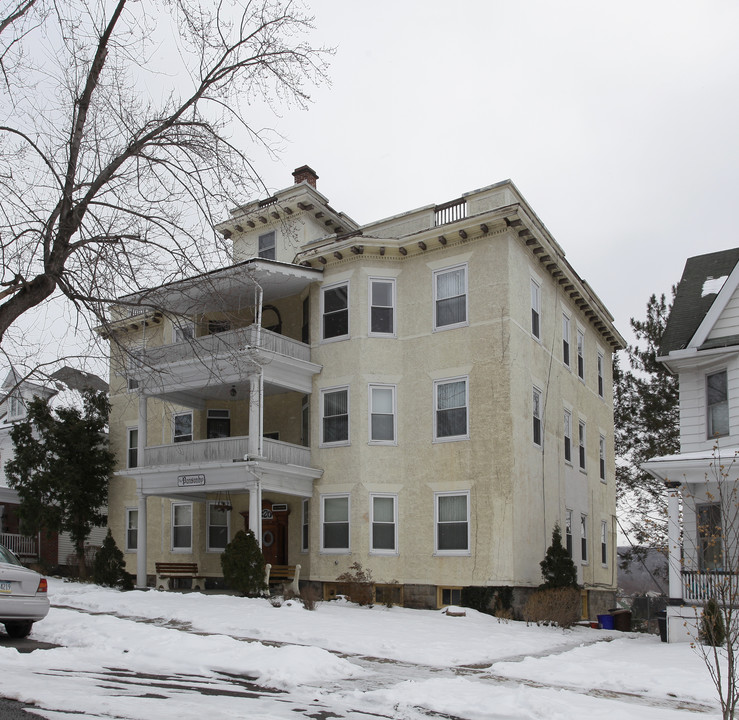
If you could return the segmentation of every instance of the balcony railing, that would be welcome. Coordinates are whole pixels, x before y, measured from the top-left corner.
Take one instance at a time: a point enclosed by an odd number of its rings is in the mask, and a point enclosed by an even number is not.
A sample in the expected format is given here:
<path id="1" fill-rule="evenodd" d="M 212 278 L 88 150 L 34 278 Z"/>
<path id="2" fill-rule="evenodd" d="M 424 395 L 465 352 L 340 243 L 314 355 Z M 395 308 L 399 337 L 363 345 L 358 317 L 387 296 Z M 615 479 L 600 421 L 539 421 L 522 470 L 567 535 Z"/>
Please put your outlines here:
<path id="1" fill-rule="evenodd" d="M 730 601 L 735 602 L 739 601 L 739 576 L 735 573 L 724 571 L 696 571 L 684 570 L 682 574 L 683 596 L 684 601 L 704 602 L 714 597 L 719 603 Z"/>
<path id="2" fill-rule="evenodd" d="M 12 533 L 0 533 L 0 543 L 12 551 L 18 556 L 24 558 L 38 558 L 37 537 L 30 537 Z"/>
<path id="3" fill-rule="evenodd" d="M 454 222 L 465 218 L 467 214 L 467 206 L 465 197 L 451 201 L 435 207 L 435 226 L 438 226 Z"/>
<path id="4" fill-rule="evenodd" d="M 144 466 L 163 466 L 184 464 L 193 465 L 214 462 L 230 462 L 236 459 L 243 459 L 248 449 L 248 436 L 193 441 L 145 448 Z M 286 465 L 310 466 L 310 449 L 305 447 L 265 438 L 263 438 L 263 454 L 268 461 Z"/>

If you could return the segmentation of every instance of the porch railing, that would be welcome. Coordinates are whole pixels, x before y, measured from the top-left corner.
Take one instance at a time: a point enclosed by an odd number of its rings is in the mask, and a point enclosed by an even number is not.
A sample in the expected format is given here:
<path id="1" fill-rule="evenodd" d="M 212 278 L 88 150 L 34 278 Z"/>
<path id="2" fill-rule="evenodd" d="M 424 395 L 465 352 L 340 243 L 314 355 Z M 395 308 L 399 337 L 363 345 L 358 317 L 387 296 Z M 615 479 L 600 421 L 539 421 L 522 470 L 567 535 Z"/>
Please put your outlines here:
<path id="1" fill-rule="evenodd" d="M 685 570 L 682 572 L 683 598 L 686 601 L 704 602 L 713 597 L 720 602 L 732 598 L 735 602 L 739 597 L 739 576 L 735 573 L 724 571 L 697 571 Z"/>
<path id="2" fill-rule="evenodd" d="M 184 464 L 196 464 L 212 462 L 227 462 L 243 458 L 248 452 L 248 436 L 193 441 L 145 448 L 143 465 L 148 466 L 162 466 Z M 269 461 L 285 465 L 310 466 L 310 448 L 265 438 L 263 438 L 263 451 L 265 458 Z"/>
<path id="3" fill-rule="evenodd" d="M 13 533 L 0 533 L 0 543 L 20 557 L 38 557 L 38 553 L 37 538 Z"/>

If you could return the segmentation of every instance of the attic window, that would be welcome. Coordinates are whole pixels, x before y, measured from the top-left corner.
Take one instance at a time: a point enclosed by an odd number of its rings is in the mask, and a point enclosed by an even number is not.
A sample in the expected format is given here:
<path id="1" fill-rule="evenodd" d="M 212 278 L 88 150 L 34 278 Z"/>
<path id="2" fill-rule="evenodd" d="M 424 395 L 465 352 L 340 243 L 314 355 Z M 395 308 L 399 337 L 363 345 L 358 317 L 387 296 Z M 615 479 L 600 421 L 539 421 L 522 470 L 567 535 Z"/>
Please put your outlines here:
<path id="1" fill-rule="evenodd" d="M 13 394 L 8 398 L 8 415 L 11 420 L 25 416 L 25 405 L 22 399 L 19 395 Z"/>
<path id="2" fill-rule="evenodd" d="M 258 241 L 258 254 L 260 258 L 274 260 L 276 256 L 275 249 L 275 232 L 272 231 L 267 233 L 260 235 Z"/>

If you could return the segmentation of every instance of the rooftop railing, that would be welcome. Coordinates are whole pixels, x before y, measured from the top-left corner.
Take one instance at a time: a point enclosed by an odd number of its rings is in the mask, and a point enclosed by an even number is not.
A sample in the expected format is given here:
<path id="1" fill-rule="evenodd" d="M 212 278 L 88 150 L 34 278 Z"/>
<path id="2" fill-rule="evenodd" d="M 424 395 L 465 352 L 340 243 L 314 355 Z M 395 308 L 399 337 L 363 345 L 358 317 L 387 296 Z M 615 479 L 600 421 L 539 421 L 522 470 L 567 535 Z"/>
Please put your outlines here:
<path id="1" fill-rule="evenodd" d="M 465 198 L 460 198 L 435 207 L 435 226 L 438 226 L 454 222 L 463 219 L 467 216 L 467 204 Z"/>

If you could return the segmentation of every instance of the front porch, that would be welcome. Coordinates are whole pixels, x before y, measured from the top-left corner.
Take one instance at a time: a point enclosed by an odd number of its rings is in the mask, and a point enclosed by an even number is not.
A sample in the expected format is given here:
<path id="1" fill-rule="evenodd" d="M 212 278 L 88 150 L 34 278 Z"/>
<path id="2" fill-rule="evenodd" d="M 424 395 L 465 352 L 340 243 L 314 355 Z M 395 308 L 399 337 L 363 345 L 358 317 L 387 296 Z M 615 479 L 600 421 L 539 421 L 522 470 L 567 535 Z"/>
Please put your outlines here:
<path id="1" fill-rule="evenodd" d="M 26 536 L 16 533 L 0 533 L 0 544 L 11 550 L 16 555 L 22 559 L 27 560 L 39 559 L 38 542 L 37 537 L 32 537 Z"/>

